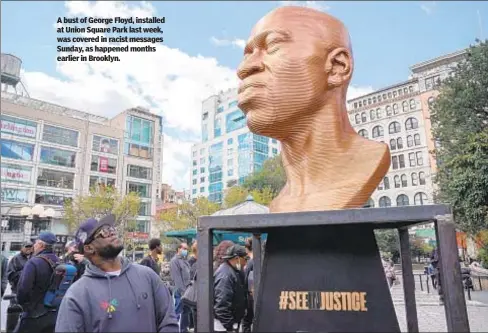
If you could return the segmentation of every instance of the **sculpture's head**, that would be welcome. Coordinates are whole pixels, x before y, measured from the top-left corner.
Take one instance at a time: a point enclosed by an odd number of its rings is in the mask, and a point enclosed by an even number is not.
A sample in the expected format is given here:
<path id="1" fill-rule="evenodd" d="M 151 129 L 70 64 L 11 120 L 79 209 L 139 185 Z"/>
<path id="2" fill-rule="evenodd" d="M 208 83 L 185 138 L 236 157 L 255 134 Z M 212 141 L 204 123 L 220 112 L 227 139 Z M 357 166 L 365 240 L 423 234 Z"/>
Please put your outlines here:
<path id="1" fill-rule="evenodd" d="M 320 110 L 328 103 L 345 103 L 347 90 L 353 71 L 353 59 L 349 35 L 346 28 L 340 21 L 329 15 L 309 8 L 288 6 L 276 9 L 269 13 L 256 24 L 251 33 L 244 51 L 244 58 L 238 69 L 238 77 L 242 80 L 239 90 L 238 98 L 239 106 L 247 116 L 248 126 L 252 132 L 283 140 L 292 130 L 299 130 L 300 124 L 307 123 L 307 119 L 313 119 L 313 115 Z"/>

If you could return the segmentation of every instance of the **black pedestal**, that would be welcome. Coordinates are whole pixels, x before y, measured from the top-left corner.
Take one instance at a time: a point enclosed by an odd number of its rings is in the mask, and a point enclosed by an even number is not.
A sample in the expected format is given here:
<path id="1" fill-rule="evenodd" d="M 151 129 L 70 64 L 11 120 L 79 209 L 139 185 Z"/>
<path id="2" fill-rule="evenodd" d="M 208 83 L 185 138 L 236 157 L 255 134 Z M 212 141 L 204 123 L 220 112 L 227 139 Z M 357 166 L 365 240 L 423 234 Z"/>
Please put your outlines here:
<path id="1" fill-rule="evenodd" d="M 256 332 L 400 332 L 399 327 L 374 235 L 372 226 L 354 225 L 350 226 L 309 226 L 274 229 L 268 233 L 265 256 L 260 283 L 254 330 Z"/>

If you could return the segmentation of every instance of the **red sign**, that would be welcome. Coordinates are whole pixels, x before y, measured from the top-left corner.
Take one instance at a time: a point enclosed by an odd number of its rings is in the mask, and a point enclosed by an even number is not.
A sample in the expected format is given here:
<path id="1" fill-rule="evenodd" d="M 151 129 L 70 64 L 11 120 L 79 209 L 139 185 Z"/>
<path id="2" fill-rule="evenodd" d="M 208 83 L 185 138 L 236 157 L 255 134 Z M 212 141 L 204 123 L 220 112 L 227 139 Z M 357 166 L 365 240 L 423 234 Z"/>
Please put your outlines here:
<path id="1" fill-rule="evenodd" d="M 108 158 L 104 157 L 100 157 L 99 160 L 99 171 L 104 172 L 108 172 Z"/>
<path id="2" fill-rule="evenodd" d="M 127 238 L 142 239 L 147 239 L 149 238 L 149 234 L 148 233 L 138 232 L 127 232 L 126 235 Z"/>

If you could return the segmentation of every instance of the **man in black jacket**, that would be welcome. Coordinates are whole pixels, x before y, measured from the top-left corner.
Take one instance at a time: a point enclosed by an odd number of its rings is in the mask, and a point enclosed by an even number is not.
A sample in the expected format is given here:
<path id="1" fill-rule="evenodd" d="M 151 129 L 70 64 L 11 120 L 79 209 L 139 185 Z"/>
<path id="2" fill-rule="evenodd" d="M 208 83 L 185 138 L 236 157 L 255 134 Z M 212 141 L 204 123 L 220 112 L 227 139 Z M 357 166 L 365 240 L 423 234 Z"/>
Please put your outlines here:
<path id="1" fill-rule="evenodd" d="M 26 242 L 23 246 L 18 254 L 11 258 L 8 264 L 7 271 L 7 277 L 9 282 L 11 286 L 11 292 L 16 295 L 17 292 L 17 288 L 20 278 L 23 269 L 26 263 L 29 259 L 31 255 L 33 250 L 33 246 L 32 242 Z"/>
<path id="2" fill-rule="evenodd" d="M 245 285 L 243 269 L 246 264 L 247 255 L 244 247 L 239 245 L 233 245 L 227 249 L 226 255 L 222 258 L 225 260 L 218 268 L 215 273 L 214 278 L 214 330 L 217 332 L 238 332 L 240 323 L 246 313 L 247 303 L 247 291 Z"/>
<path id="3" fill-rule="evenodd" d="M 243 328 L 243 332 L 248 333 L 246 332 L 251 332 L 251 329 L 254 316 L 254 302 L 251 286 L 250 280 L 252 280 L 253 269 L 254 265 L 253 259 L 252 244 L 252 238 L 246 238 L 245 248 L 246 252 L 249 259 L 246 265 L 244 270 L 245 280 L 245 284 L 247 292 L 247 305 L 246 314 L 243 320 L 242 324 Z"/>

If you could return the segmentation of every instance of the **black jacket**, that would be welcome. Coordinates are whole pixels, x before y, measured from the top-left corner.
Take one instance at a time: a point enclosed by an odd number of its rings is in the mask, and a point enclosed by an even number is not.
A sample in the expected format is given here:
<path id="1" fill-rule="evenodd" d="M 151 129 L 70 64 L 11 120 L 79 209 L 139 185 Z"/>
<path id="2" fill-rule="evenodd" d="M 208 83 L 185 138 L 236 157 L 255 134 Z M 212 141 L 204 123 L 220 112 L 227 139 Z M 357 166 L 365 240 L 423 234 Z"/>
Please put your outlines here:
<path id="1" fill-rule="evenodd" d="M 234 323 L 240 323 L 245 314 L 247 305 L 247 292 L 245 287 L 244 276 L 243 272 L 238 271 L 226 262 L 222 263 L 214 274 L 214 317 L 221 322 L 224 327 L 229 331 L 233 329 Z"/>
<path id="2" fill-rule="evenodd" d="M 30 258 L 19 252 L 18 254 L 11 258 L 8 264 L 7 273 L 7 277 L 9 282 L 11 286 L 11 292 L 16 294 L 18 285 L 22 271 L 26 263 Z"/>
<path id="3" fill-rule="evenodd" d="M 1 296 L 3 299 L 3 296 L 6 290 L 8 282 L 7 276 L 7 272 L 8 260 L 6 257 L 1 254 L 0 253 L 1 267 Z"/>
<path id="4" fill-rule="evenodd" d="M 147 255 L 149 256 L 144 257 L 139 264 L 142 265 L 146 266 L 150 268 L 159 276 L 160 276 L 161 271 L 161 267 L 151 255 Z"/>

